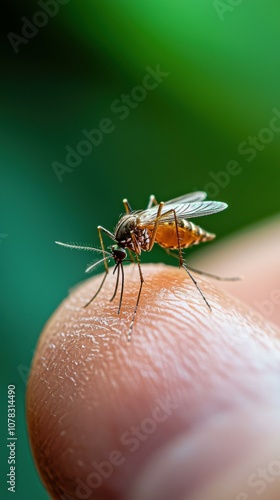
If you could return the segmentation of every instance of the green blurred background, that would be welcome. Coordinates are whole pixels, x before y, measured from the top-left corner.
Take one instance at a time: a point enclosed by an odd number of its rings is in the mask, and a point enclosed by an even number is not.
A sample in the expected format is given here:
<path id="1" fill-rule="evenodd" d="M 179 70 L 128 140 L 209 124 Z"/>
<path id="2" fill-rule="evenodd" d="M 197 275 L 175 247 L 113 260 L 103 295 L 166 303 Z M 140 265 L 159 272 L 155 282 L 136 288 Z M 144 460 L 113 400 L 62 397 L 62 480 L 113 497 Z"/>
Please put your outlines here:
<path id="1" fill-rule="evenodd" d="M 80 1 L 70 0 L 33 2 L 21 0 L 7 5 L 3 32 L 1 94 L 1 220 L 0 231 L 2 324 L 1 375 L 1 498 L 8 498 L 6 482 L 7 464 L 7 384 L 15 384 L 17 393 L 17 487 L 15 497 L 21 499 L 48 498 L 36 472 L 29 449 L 25 419 L 25 395 L 27 374 L 38 337 L 46 321 L 73 285 L 84 278 L 83 271 L 89 255 L 56 247 L 54 240 L 98 244 L 96 226 L 100 224 L 112 230 L 122 210 L 122 198 L 127 197 L 134 208 L 144 208 L 151 192 L 161 201 L 198 189 L 208 190 L 209 197 L 228 202 L 229 210 L 202 222 L 205 228 L 218 233 L 219 238 L 279 211 L 280 79 L 280 3 L 275 0 L 251 0 L 237 2 L 204 0 Z M 111 120 L 111 130 L 71 171 L 65 161 L 66 147 L 80 148 L 84 130 L 96 129 L 105 117 Z M 155 88 L 145 92 L 141 88 L 149 67 L 156 71 L 157 64 L 165 74 Z M 116 100 L 122 100 L 122 94 L 129 94 L 130 103 L 126 110 L 116 111 Z M 147 260 L 169 260 L 159 248 Z M 31 22 L 46 25 L 25 31 L 23 16 Z M 69 171 L 57 175 L 54 168 L 54 161 L 67 166 Z M 52 14 L 39 15 L 44 3 Z M 21 39 L 22 33 L 30 37 Z"/>

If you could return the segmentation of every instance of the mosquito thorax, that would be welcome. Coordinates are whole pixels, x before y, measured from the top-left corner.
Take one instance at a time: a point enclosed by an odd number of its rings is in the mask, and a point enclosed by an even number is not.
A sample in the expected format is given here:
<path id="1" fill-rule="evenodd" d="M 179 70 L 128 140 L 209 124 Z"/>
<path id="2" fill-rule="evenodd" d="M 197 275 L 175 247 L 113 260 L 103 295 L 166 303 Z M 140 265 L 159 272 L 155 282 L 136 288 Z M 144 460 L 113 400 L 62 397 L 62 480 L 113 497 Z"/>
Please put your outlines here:
<path id="1" fill-rule="evenodd" d="M 141 249 L 145 251 L 149 249 L 150 237 L 149 231 L 147 229 L 139 227 L 139 219 L 137 215 L 138 211 L 133 213 L 122 216 L 119 222 L 116 227 L 115 234 L 115 239 L 118 243 L 120 247 L 129 249 L 139 254 L 141 253 Z M 134 237 L 133 239 L 132 234 Z"/>
<path id="2" fill-rule="evenodd" d="M 136 227 L 137 223 L 137 218 L 135 215 L 131 214 L 127 214 L 122 216 L 117 225 L 115 231 L 115 236 L 117 241 L 120 242 L 120 241 L 128 239 L 130 237 L 132 230 L 133 232 Z"/>
<path id="3" fill-rule="evenodd" d="M 128 214 L 122 216 L 116 227 L 115 232 L 115 238 L 121 248 L 129 248 L 134 250 L 134 248 L 131 235 L 135 230 L 137 226 L 137 217 L 132 214 Z"/>
<path id="4" fill-rule="evenodd" d="M 126 250 L 118 245 L 114 245 L 110 248 L 112 249 L 112 254 L 116 262 L 122 262 L 125 258 L 126 260 L 127 255 Z"/>

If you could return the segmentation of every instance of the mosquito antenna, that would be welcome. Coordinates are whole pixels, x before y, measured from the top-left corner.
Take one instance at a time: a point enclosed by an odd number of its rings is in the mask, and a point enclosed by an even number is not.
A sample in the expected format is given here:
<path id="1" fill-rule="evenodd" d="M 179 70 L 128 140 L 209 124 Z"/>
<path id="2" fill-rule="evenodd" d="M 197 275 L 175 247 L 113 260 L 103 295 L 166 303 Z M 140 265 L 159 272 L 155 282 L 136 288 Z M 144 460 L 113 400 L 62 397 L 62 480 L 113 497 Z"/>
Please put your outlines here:
<path id="1" fill-rule="evenodd" d="M 120 263 L 121 271 L 121 288 L 120 299 L 119 303 L 118 314 L 120 314 L 122 303 L 124 287 L 124 272 L 123 265 L 124 264 Z"/>
<path id="2" fill-rule="evenodd" d="M 85 272 L 88 273 L 95 267 L 106 260 L 109 260 L 111 256 L 112 259 L 112 254 L 108 254 L 110 255 L 105 257 L 106 258 L 101 259 L 98 261 L 90 265 L 86 268 Z"/>
<path id="3" fill-rule="evenodd" d="M 80 250 L 93 251 L 110 255 L 111 256 L 113 255 L 109 252 L 105 250 L 91 247 L 78 245 L 74 244 L 70 244 L 57 241 L 55 241 L 56 244 L 69 248 L 76 249 Z"/>
<path id="4" fill-rule="evenodd" d="M 238 281 L 243 279 L 242 276 L 232 277 L 221 277 L 217 275 L 199 270 L 196 269 L 191 267 L 188 264 L 188 269 L 195 273 L 202 275 L 204 275 L 217 280 L 220 281 Z M 171 256 L 179 260 L 179 256 L 173 253 L 168 249 L 165 249 L 166 253 Z"/>
<path id="5" fill-rule="evenodd" d="M 191 274 L 189 270 L 183 262 L 183 267 L 193 282 L 197 289 L 201 295 L 206 304 L 210 310 L 211 312 L 212 310 L 212 309 L 206 298 L 200 288 L 193 276 Z"/>
<path id="6" fill-rule="evenodd" d="M 118 289 L 119 281 L 120 270 L 119 269 L 120 264 L 118 263 L 117 263 L 114 269 L 113 274 L 114 274 L 117 269 L 117 277 L 116 281 L 115 288 L 113 295 L 110 300 L 111 303 L 114 299 L 116 295 Z"/>
<path id="7" fill-rule="evenodd" d="M 144 280 L 143 276 L 139 259 L 137 254 L 135 254 L 138 266 L 139 273 L 140 279 L 140 286 L 138 294 L 136 303 L 133 314 L 129 329 L 128 334 L 127 340 L 130 341 L 131 341 L 131 335 L 135 319 L 139 303 L 142 290 L 142 285 L 143 287 Z"/>
<path id="8" fill-rule="evenodd" d="M 221 277 L 217 275 L 206 272 L 199 270 L 196 269 L 189 266 L 188 265 L 188 269 L 198 274 L 207 276 L 211 278 L 215 279 L 219 281 L 237 281 L 242 280 L 242 276 L 232 277 Z"/>

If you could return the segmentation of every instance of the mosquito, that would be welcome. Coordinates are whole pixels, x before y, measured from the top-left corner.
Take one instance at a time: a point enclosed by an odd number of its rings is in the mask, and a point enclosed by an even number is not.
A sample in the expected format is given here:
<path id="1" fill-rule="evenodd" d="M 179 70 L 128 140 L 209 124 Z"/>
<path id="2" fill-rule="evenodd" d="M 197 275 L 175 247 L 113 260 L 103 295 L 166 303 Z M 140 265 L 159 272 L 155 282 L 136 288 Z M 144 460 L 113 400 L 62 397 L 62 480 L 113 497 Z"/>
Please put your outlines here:
<path id="1" fill-rule="evenodd" d="M 124 199 L 125 214 L 121 216 L 113 233 L 101 226 L 97 226 L 101 249 L 59 242 L 55 243 L 66 247 L 92 251 L 102 253 L 102 258 L 93 264 L 89 265 L 86 270 L 87 273 L 94 269 L 99 263 L 104 263 L 105 273 L 98 289 L 93 296 L 83 307 L 88 307 L 101 291 L 109 272 L 108 262 L 113 259 L 115 264 L 113 274 L 117 273 L 115 288 L 110 301 L 114 299 L 117 293 L 121 276 L 121 287 L 118 310 L 119 315 L 122 306 L 124 287 L 124 269 L 123 263 L 128 261 L 133 262 L 135 257 L 139 271 L 140 285 L 128 333 L 128 340 L 130 340 L 140 300 L 144 280 L 139 257 L 142 251 L 150 252 L 156 242 L 170 254 L 179 259 L 179 267 L 183 267 L 194 284 L 210 311 L 211 307 L 191 272 L 205 275 L 218 280 L 236 281 L 240 277 L 224 278 L 186 266 L 183 256 L 183 249 L 215 239 L 215 234 L 208 232 L 188 219 L 214 214 L 226 209 L 228 205 L 224 202 L 214 201 L 205 201 L 207 193 L 200 191 L 181 196 L 168 201 L 158 203 L 154 195 L 150 196 L 148 205 L 145 210 L 132 210 L 128 200 Z M 116 242 L 106 250 L 103 239 L 103 233 Z M 177 250 L 178 254 L 173 254 L 171 250 Z"/>

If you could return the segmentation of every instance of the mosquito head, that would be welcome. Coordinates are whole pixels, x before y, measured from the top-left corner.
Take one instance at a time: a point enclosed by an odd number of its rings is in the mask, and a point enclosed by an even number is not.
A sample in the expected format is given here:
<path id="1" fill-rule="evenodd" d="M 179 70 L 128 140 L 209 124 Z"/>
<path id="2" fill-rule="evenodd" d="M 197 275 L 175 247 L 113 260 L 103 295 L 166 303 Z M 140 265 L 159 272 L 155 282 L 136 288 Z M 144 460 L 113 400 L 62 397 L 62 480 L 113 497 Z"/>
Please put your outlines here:
<path id="1" fill-rule="evenodd" d="M 126 250 L 118 245 L 113 245 L 111 248 L 113 257 L 116 263 L 120 264 L 121 263 L 127 258 L 127 254 Z"/>

